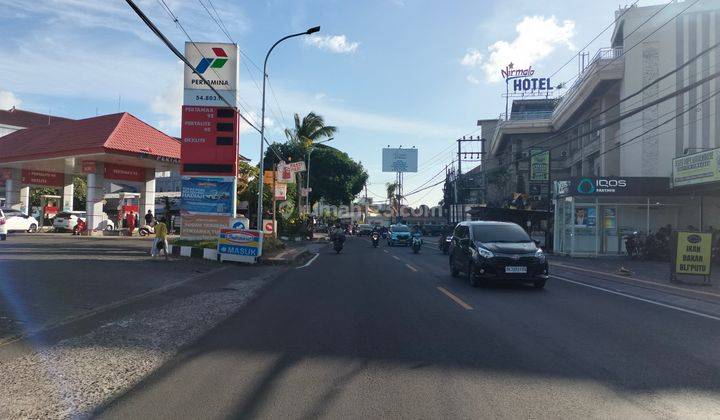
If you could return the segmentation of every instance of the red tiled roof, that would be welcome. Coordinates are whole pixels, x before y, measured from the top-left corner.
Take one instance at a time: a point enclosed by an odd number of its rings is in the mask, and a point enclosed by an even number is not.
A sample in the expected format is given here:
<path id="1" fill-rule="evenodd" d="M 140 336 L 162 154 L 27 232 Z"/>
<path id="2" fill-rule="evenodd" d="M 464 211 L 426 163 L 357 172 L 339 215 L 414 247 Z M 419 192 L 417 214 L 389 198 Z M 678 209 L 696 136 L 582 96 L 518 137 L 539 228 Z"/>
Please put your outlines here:
<path id="1" fill-rule="evenodd" d="M 60 117 L 20 110 L 13 107 L 11 110 L 0 110 L 0 124 L 8 125 L 27 128 L 39 126 L 46 126 L 55 122 L 70 121 L 68 118 Z"/>
<path id="2" fill-rule="evenodd" d="M 119 113 L 78 120 L 70 120 L 58 122 L 51 125 L 16 131 L 0 138 L 0 162 L 12 162 L 33 159 L 71 156 L 81 154 L 104 153 L 143 154 L 180 159 L 180 142 L 152 127 L 128 113 Z"/>

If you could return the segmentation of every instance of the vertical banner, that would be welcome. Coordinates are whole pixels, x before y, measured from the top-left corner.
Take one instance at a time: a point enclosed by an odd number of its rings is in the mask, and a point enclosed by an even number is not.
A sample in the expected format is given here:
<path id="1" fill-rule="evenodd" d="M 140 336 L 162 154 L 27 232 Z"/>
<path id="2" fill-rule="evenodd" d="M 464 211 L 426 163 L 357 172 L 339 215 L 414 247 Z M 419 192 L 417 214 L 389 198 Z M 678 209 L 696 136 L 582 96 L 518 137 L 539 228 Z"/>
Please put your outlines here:
<path id="1" fill-rule="evenodd" d="M 194 43 L 186 42 L 185 55 L 195 68 L 184 67 L 184 89 L 181 130 L 181 154 L 180 171 L 183 176 L 181 194 L 181 213 L 184 221 L 181 236 L 208 237 L 216 238 L 220 227 L 227 227 L 231 217 L 236 215 L 237 163 L 239 148 L 239 117 L 235 109 L 238 84 L 238 45 L 227 43 Z"/>
<path id="2" fill-rule="evenodd" d="M 530 182 L 549 182 L 550 152 L 536 149 L 530 149 Z"/>

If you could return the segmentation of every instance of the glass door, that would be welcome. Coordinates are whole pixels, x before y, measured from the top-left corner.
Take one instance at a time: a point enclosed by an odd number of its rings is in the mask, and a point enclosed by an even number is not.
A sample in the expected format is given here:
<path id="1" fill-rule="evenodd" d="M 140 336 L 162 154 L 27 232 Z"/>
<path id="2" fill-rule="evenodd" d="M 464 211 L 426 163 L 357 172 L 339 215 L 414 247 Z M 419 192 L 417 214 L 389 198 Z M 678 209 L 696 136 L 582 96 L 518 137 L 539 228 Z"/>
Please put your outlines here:
<path id="1" fill-rule="evenodd" d="M 618 234 L 617 209 L 615 206 L 603 206 L 600 208 L 602 216 L 602 253 L 607 254 L 618 254 L 620 250 L 619 246 L 620 242 Z"/>

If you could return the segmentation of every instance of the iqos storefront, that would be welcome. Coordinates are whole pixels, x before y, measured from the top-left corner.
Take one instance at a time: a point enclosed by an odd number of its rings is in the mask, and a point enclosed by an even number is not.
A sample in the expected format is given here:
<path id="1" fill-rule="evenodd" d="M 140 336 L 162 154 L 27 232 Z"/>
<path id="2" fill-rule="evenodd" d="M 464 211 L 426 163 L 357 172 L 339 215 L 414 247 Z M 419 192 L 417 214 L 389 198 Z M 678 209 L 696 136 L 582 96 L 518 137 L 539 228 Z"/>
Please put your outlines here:
<path id="1" fill-rule="evenodd" d="M 556 253 L 578 256 L 620 255 L 625 253 L 624 238 L 635 231 L 645 235 L 669 224 L 674 228 L 692 219 L 692 200 L 688 197 L 673 197 L 670 192 L 670 179 L 663 177 L 582 177 L 555 182 L 555 212 L 554 247 Z M 694 211 L 699 213 L 698 202 Z"/>

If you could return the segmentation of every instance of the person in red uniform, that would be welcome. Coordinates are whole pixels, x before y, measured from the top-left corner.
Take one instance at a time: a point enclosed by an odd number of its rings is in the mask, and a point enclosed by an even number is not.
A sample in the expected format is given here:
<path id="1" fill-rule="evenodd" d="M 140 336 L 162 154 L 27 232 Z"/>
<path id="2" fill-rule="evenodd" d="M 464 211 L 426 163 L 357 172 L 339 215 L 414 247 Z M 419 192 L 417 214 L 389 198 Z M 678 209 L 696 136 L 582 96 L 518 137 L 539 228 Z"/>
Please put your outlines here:
<path id="1" fill-rule="evenodd" d="M 135 227 L 136 223 L 136 219 L 134 214 L 133 211 L 130 211 L 127 220 L 128 235 L 132 237 Z"/>

